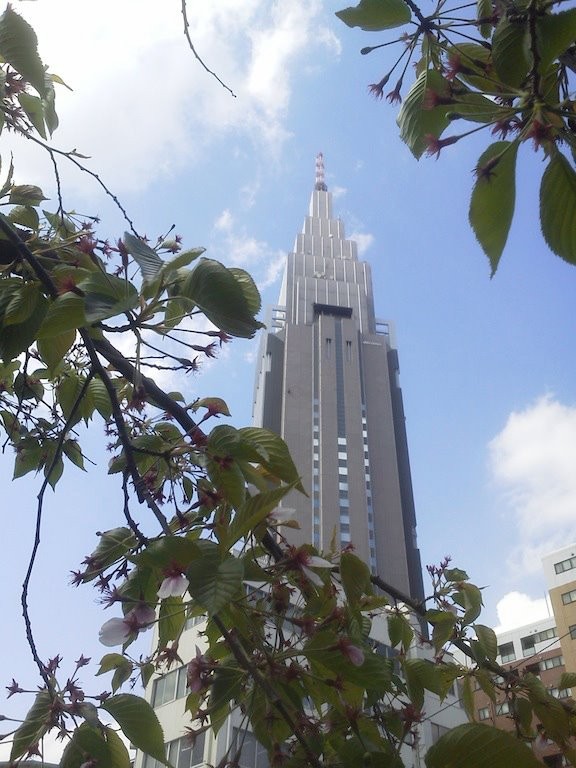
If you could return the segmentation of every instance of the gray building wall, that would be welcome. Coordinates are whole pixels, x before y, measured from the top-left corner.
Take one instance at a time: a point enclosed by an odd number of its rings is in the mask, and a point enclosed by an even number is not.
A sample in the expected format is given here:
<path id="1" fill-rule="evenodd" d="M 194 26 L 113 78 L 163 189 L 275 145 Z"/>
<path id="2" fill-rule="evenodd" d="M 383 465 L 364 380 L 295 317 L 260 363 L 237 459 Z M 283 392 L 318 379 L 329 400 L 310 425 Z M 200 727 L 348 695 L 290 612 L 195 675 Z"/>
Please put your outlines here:
<path id="1" fill-rule="evenodd" d="M 253 414 L 255 423 L 280 433 L 287 442 L 309 497 L 293 492 L 287 498 L 283 506 L 295 508 L 301 530 L 288 533 L 289 540 L 295 544 L 311 542 L 321 549 L 328 549 L 334 537 L 340 547 L 352 544 L 357 554 L 386 581 L 417 598 L 423 598 L 421 564 L 416 542 L 416 525 L 401 391 L 398 384 L 398 358 L 390 337 L 389 326 L 376 320 L 370 266 L 358 259 L 356 242 L 345 238 L 343 223 L 332 216 L 332 196 L 323 183 L 316 184 L 302 231 L 296 238 L 293 252 L 288 255 L 279 306 L 273 310 L 261 343 L 259 365 L 256 377 Z"/>

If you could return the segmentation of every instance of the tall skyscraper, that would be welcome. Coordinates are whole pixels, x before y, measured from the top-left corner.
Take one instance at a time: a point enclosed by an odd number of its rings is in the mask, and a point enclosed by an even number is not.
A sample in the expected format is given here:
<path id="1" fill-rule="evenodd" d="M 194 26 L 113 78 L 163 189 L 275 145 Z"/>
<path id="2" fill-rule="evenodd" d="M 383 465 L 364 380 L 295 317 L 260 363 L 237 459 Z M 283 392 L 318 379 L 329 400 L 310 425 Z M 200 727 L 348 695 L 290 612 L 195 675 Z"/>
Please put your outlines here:
<path id="1" fill-rule="evenodd" d="M 386 581 L 416 598 L 423 598 L 422 578 L 401 390 L 398 381 L 398 356 L 394 344 L 390 324 L 375 317 L 370 265 L 358 259 L 356 242 L 345 238 L 343 222 L 332 217 L 332 196 L 325 183 L 323 156 L 316 158 L 316 178 L 307 218 L 287 261 L 278 306 L 274 307 L 268 319 L 268 330 L 262 341 L 254 397 L 254 422 L 282 435 L 288 445 L 310 497 L 293 492 L 284 504 L 295 509 L 300 531 L 290 537 L 294 543 L 312 542 L 321 549 L 328 549 L 335 534 L 339 546 L 353 545 L 357 554 Z"/>

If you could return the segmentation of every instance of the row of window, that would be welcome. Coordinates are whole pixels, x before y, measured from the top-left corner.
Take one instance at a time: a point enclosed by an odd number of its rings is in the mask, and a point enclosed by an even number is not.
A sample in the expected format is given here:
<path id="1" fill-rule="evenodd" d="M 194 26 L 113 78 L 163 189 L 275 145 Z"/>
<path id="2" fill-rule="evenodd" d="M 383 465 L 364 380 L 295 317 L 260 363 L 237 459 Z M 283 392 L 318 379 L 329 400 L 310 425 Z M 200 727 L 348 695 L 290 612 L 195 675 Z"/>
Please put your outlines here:
<path id="1" fill-rule="evenodd" d="M 560 689 L 556 687 L 550 687 L 547 692 L 555 698 L 562 699 L 571 697 L 572 693 L 570 688 Z M 495 716 L 501 716 L 509 714 L 511 710 L 510 703 L 511 702 L 505 701 L 496 705 L 494 712 Z M 487 706 L 478 709 L 478 719 L 481 721 L 486 720 L 491 718 L 491 708 Z"/>
<path id="2" fill-rule="evenodd" d="M 576 568 L 576 557 L 571 557 L 569 558 L 554 564 L 554 567 L 556 574 L 559 574 L 570 570 Z"/>

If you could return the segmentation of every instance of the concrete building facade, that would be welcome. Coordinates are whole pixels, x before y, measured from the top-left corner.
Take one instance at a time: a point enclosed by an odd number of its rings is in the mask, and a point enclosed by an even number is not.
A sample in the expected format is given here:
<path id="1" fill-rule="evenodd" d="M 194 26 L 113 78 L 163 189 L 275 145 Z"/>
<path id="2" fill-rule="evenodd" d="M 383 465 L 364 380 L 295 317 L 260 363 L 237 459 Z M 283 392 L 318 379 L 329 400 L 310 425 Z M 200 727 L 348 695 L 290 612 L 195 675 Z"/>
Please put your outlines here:
<path id="1" fill-rule="evenodd" d="M 352 543 L 358 555 L 389 584 L 420 599 L 424 598 L 420 557 L 416 541 L 416 525 L 398 361 L 391 324 L 376 318 L 370 264 L 359 259 L 356 242 L 345 237 L 343 222 L 332 215 L 332 195 L 326 188 L 322 155 L 318 156 L 308 216 L 287 261 L 278 305 L 269 313 L 268 330 L 262 338 L 254 396 L 254 422 L 282 435 L 288 445 L 309 497 L 293 492 L 284 504 L 295 509 L 300 531 L 291 536 L 294 543 L 312 543 L 320 549 L 328 549 L 333 539 L 342 547 Z"/>
<path id="2" fill-rule="evenodd" d="M 571 544 L 542 558 L 543 569 L 548 589 L 551 616 L 505 632 L 498 632 L 498 662 L 507 669 L 514 670 L 519 676 L 528 673 L 536 675 L 551 695 L 560 700 L 573 700 L 576 696 L 576 691 L 568 687 L 562 687 L 559 681 L 564 672 L 576 673 L 576 545 Z M 476 718 L 480 722 L 487 722 L 505 730 L 514 730 L 514 724 L 505 685 L 499 688 L 497 679 L 497 701 L 493 701 L 478 687 L 475 693 Z M 565 764 L 556 745 L 539 737 L 534 743 L 541 761 L 551 768 L 559 768 Z"/>

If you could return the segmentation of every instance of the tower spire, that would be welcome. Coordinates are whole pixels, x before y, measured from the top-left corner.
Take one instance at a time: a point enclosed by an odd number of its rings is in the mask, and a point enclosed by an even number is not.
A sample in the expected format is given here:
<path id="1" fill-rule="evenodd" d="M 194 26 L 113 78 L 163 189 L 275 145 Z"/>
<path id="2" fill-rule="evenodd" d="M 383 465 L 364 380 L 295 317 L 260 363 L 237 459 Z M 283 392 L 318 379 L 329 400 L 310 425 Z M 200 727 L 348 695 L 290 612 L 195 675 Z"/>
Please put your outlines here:
<path id="1" fill-rule="evenodd" d="M 316 156 L 315 169 L 315 190 L 322 191 L 327 191 L 327 186 L 325 182 L 325 175 L 323 154 L 321 152 Z"/>

